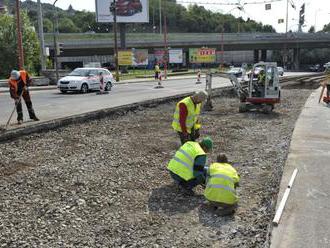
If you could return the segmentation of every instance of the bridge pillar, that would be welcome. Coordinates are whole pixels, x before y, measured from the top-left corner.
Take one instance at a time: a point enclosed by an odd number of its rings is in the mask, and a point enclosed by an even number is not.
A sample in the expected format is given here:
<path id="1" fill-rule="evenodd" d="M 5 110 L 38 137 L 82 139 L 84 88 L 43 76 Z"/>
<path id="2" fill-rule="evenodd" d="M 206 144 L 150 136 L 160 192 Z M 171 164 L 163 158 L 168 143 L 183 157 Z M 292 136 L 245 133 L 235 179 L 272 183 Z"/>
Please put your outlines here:
<path id="1" fill-rule="evenodd" d="M 120 38 L 120 48 L 122 49 L 126 49 L 126 23 L 121 23 L 119 24 Z"/>
<path id="2" fill-rule="evenodd" d="M 293 64 L 294 70 L 299 70 L 300 68 L 300 48 L 294 48 L 293 59 Z"/>
<path id="3" fill-rule="evenodd" d="M 259 50 L 254 50 L 254 63 L 258 63 L 259 61 Z"/>
<path id="4" fill-rule="evenodd" d="M 267 50 L 261 50 L 261 61 L 266 62 L 267 60 Z"/>

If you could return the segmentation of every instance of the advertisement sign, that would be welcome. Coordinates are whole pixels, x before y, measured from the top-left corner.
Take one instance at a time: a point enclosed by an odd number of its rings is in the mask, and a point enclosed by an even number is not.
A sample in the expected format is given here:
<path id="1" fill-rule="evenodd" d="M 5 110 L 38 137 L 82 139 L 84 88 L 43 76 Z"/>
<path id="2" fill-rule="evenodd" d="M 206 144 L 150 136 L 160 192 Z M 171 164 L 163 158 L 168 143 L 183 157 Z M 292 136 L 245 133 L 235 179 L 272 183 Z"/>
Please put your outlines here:
<path id="1" fill-rule="evenodd" d="M 128 65 L 132 65 L 132 51 L 130 50 L 119 50 L 118 53 L 118 61 L 119 65 L 123 65 L 127 66 Z"/>
<path id="2" fill-rule="evenodd" d="M 149 5 L 148 0 L 116 0 L 117 14 L 117 23 L 149 23 Z M 113 1 L 111 0 L 95 0 L 96 6 L 95 8 L 96 12 L 96 22 L 109 23 L 113 22 L 113 15 L 110 11 L 110 6 Z"/>
<path id="3" fill-rule="evenodd" d="M 169 52 L 169 63 L 179 64 L 183 63 L 183 50 L 181 49 L 170 49 Z"/>
<path id="4" fill-rule="evenodd" d="M 148 50 L 146 49 L 132 49 L 132 65 L 137 66 L 148 65 Z"/>
<path id="5" fill-rule="evenodd" d="M 156 49 L 158 50 L 154 50 L 154 54 L 156 62 L 160 63 L 158 64 L 162 64 L 164 63 L 165 55 L 165 50 L 163 49 Z"/>
<path id="6" fill-rule="evenodd" d="M 212 48 L 190 48 L 189 51 L 189 59 L 190 63 L 214 63 L 216 60 L 216 50 Z"/>

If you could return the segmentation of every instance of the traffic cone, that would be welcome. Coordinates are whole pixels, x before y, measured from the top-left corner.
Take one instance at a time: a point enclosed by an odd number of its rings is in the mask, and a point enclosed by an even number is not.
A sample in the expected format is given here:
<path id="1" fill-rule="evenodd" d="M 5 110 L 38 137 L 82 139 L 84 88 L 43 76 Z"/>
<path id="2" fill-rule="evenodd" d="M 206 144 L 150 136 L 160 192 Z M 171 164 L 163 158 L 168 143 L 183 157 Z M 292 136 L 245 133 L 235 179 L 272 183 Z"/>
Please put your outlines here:
<path id="1" fill-rule="evenodd" d="M 201 70 L 199 69 L 197 73 L 197 79 L 196 84 L 201 84 L 202 83 L 201 80 Z"/>

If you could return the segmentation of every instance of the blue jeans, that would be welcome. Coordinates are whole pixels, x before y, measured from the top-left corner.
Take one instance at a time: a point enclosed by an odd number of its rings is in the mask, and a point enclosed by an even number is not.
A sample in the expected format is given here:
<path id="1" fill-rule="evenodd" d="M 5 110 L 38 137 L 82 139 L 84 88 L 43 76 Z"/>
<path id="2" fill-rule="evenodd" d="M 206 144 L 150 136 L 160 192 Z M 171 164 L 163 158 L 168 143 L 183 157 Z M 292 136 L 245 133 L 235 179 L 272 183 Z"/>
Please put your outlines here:
<path id="1" fill-rule="evenodd" d="M 194 172 L 194 174 L 195 178 L 192 179 L 187 181 L 182 178 L 174 173 L 170 171 L 169 171 L 171 176 L 176 183 L 186 189 L 191 190 L 198 185 L 203 184 L 205 184 L 205 177 L 203 173 L 201 172 Z"/>

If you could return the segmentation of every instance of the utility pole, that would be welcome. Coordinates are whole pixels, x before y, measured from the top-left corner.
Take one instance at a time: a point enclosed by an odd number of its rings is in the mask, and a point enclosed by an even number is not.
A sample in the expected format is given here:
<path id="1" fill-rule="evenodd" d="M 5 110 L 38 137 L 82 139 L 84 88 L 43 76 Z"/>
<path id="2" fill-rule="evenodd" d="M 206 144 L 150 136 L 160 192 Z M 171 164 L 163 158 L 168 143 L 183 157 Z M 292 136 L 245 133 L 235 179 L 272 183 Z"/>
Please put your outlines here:
<path id="1" fill-rule="evenodd" d="M 161 0 L 159 0 L 159 24 L 160 34 L 162 34 L 162 11 Z"/>
<path id="2" fill-rule="evenodd" d="M 55 6 L 55 5 L 58 0 L 55 0 L 53 4 L 54 10 L 53 26 L 53 30 L 54 52 L 54 63 L 56 74 L 56 83 L 58 82 L 59 78 L 58 60 L 57 48 L 58 46 L 57 41 L 58 23 L 58 19 L 57 10 Z M 57 31 L 56 28 L 56 23 L 57 25 Z"/>
<path id="3" fill-rule="evenodd" d="M 166 14 L 165 3 L 164 5 L 164 49 L 165 47 L 164 56 L 164 77 L 166 80 L 167 76 L 167 65 L 169 57 L 168 47 L 167 38 L 167 25 Z"/>
<path id="4" fill-rule="evenodd" d="M 18 43 L 17 41 L 18 55 L 18 66 L 20 70 L 24 69 L 24 55 L 22 37 L 21 19 L 20 16 L 20 4 L 19 0 L 16 0 L 16 15 L 17 35 Z"/>
<path id="5" fill-rule="evenodd" d="M 43 21 L 42 8 L 40 0 L 38 0 L 38 25 L 39 31 L 40 49 L 40 53 L 41 51 L 40 58 L 41 66 L 42 70 L 44 70 L 46 69 L 45 56 L 45 51 L 44 38 L 43 25 Z"/>
<path id="6" fill-rule="evenodd" d="M 112 0 L 114 1 L 110 4 L 110 11 L 113 15 L 113 20 L 114 42 L 114 55 L 115 59 L 116 73 L 115 77 L 117 82 L 120 80 L 119 77 L 119 68 L 118 53 L 117 36 L 117 11 L 116 0 Z"/>
<path id="7" fill-rule="evenodd" d="M 284 48 L 283 61 L 283 65 L 284 69 L 287 69 L 287 52 L 288 54 L 287 47 L 288 31 L 288 21 L 289 17 L 288 19 L 289 5 L 289 0 L 287 0 L 286 3 L 286 29 L 285 33 L 286 41 L 284 44 Z"/>

